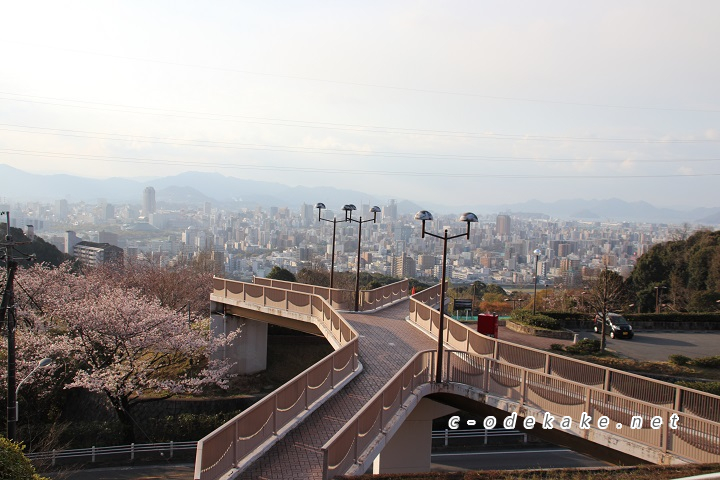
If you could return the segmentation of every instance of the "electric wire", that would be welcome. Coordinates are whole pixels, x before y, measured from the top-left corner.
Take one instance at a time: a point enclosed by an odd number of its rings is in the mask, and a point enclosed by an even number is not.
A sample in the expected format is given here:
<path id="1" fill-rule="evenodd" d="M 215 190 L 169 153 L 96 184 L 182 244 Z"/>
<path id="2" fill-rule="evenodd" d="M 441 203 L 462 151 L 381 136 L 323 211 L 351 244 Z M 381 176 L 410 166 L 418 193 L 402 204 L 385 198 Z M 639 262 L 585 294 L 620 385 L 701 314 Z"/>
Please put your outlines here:
<path id="1" fill-rule="evenodd" d="M 575 106 L 611 109 L 623 109 L 680 112 L 715 113 L 720 113 L 720 109 L 703 109 L 672 107 L 590 103 L 591 102 L 577 102 L 519 97 L 490 95 L 470 92 L 461 92 L 372 83 L 360 82 L 296 75 L 254 71 L 228 67 L 187 63 L 114 54 L 62 47 L 53 45 L 43 45 L 3 39 L 3 41 L 41 49 L 51 49 L 94 56 L 98 56 L 140 62 L 162 64 L 187 68 L 211 70 L 248 75 L 298 80 L 321 83 L 397 91 L 401 91 L 448 96 L 466 97 L 502 101 L 507 101 Z"/>

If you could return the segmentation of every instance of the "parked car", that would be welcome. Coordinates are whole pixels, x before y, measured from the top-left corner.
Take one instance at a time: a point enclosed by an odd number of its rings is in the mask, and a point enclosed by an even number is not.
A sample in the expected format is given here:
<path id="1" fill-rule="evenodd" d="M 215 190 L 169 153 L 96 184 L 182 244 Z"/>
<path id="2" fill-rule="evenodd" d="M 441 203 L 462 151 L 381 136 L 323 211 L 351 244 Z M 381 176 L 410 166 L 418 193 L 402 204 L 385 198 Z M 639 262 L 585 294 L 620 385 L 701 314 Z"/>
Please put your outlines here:
<path id="1" fill-rule="evenodd" d="M 634 335 L 633 328 L 622 315 L 614 313 L 608 313 L 606 316 L 606 333 L 608 333 L 611 338 L 623 338 L 632 339 Z M 597 334 L 602 332 L 602 314 L 598 313 L 595 317 L 594 324 L 594 330 Z"/>

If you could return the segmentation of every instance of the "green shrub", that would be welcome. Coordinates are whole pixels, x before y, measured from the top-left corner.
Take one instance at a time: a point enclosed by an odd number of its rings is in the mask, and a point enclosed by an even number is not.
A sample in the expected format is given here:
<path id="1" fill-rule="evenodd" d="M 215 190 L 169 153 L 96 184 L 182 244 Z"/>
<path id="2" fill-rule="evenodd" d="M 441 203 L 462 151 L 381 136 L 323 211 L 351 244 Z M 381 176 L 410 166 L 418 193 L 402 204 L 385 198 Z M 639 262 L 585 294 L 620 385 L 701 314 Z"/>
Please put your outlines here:
<path id="1" fill-rule="evenodd" d="M 554 351 L 564 351 L 565 349 L 565 348 L 562 344 L 554 343 L 550 345 L 550 349 Z"/>
<path id="2" fill-rule="evenodd" d="M 697 390 L 701 391 L 715 395 L 720 395 L 720 382 L 699 382 L 681 381 L 676 383 L 678 385 Z"/>
<path id="3" fill-rule="evenodd" d="M 45 477 L 39 476 L 30 462 L 22 452 L 24 447 L 20 444 L 13 442 L 4 437 L 0 437 L 0 480 L 49 480 Z"/>
<path id="4" fill-rule="evenodd" d="M 535 327 L 553 330 L 558 330 L 562 328 L 560 321 L 542 314 L 537 314 L 533 315 L 530 311 L 522 309 L 518 309 L 512 312 L 511 319 L 517 323 L 518 323 Z"/>
<path id="5" fill-rule="evenodd" d="M 565 347 L 565 351 L 573 354 L 580 355 L 590 355 L 595 354 L 600 352 L 600 340 L 594 339 L 582 339 L 575 344 Z"/>
<path id="6" fill-rule="evenodd" d="M 693 359 L 691 363 L 696 366 L 708 368 L 720 368 L 720 356 L 713 356 L 709 357 L 704 357 Z"/>
<path id="7" fill-rule="evenodd" d="M 691 362 L 691 358 L 687 356 L 679 354 L 673 354 L 668 357 L 668 361 L 673 364 L 675 365 L 684 366 Z"/>

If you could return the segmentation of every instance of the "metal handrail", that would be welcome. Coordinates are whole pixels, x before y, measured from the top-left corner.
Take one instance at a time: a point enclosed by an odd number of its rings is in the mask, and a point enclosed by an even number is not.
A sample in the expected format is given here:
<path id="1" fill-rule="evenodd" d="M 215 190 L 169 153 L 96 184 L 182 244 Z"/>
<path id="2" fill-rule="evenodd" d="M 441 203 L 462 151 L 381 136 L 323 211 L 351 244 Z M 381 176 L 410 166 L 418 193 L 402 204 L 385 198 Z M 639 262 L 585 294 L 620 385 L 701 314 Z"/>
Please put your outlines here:
<path id="1" fill-rule="evenodd" d="M 57 460 L 76 458 L 89 458 L 93 464 L 98 456 L 130 454 L 130 460 L 134 460 L 137 453 L 158 452 L 163 453 L 168 452 L 171 459 L 176 451 L 195 450 L 198 442 L 196 441 L 189 441 L 177 442 L 169 441 L 171 442 L 122 445 L 99 447 L 93 446 L 88 448 L 31 452 L 24 455 L 32 461 L 50 461 L 54 467 Z"/>

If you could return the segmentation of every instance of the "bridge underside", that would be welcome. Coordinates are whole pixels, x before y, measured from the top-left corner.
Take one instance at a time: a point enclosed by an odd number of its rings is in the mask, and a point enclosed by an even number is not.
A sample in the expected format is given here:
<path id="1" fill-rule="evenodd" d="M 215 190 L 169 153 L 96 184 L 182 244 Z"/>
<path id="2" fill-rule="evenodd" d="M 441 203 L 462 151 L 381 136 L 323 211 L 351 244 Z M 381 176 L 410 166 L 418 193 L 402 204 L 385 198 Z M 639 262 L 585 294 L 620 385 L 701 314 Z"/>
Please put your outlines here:
<path id="1" fill-rule="evenodd" d="M 543 429 L 541 424 L 536 424 L 531 430 L 523 427 L 524 416 L 518 416 L 515 429 L 525 432 L 543 440 L 616 465 L 628 466 L 652 463 L 647 461 L 568 432 L 558 428 Z M 483 416 L 491 416 L 497 419 L 498 428 L 502 428 L 503 422 L 515 410 L 510 411 L 495 407 L 464 396 L 445 392 L 429 394 L 426 398 L 463 411 Z M 516 404 L 516 409 L 520 406 Z"/>

